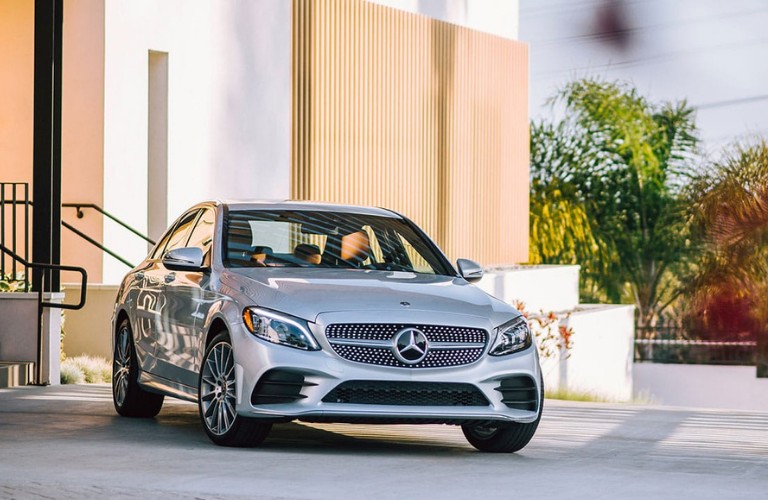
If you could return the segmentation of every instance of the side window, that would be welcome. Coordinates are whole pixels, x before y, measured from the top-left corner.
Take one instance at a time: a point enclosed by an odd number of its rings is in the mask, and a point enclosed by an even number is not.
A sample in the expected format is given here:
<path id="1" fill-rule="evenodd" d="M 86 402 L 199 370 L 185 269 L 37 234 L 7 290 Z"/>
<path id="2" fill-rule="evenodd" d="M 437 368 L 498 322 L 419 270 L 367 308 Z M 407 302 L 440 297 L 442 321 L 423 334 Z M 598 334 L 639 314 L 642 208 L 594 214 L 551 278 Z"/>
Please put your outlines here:
<path id="1" fill-rule="evenodd" d="M 152 259 L 159 259 L 169 250 L 183 246 L 187 240 L 192 226 L 200 210 L 194 210 L 184 215 L 174 227 L 173 231 L 168 234 L 164 239 L 156 248 L 152 255 Z"/>
<path id="2" fill-rule="evenodd" d="M 150 256 L 150 259 L 158 259 L 162 256 L 164 248 L 167 246 L 168 240 L 173 232 L 171 229 L 168 229 L 160 241 L 155 247 Z"/>
<path id="3" fill-rule="evenodd" d="M 398 234 L 402 246 L 406 253 L 414 271 L 418 273 L 436 274 L 437 272 L 425 259 L 419 251 L 415 249 L 409 240 L 402 234 Z"/>
<path id="4" fill-rule="evenodd" d="M 213 240 L 215 216 L 213 210 L 208 209 L 204 209 L 195 226 L 191 233 L 189 238 L 185 246 L 190 247 L 197 247 L 202 249 L 204 253 L 208 250 Z"/>
<path id="5" fill-rule="evenodd" d="M 184 215 L 174 229 L 174 231 L 170 238 L 166 247 L 164 253 L 176 248 L 180 248 L 184 247 L 188 239 L 191 230 L 197 217 L 199 210 L 196 210 Z"/>

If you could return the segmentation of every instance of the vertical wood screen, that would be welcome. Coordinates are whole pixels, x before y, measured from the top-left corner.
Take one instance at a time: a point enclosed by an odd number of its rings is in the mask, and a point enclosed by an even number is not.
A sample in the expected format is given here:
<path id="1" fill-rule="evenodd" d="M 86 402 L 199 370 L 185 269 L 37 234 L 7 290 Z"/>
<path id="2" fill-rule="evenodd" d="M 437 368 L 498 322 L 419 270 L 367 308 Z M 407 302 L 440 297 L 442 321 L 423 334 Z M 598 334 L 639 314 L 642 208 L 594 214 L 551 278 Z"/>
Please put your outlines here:
<path id="1" fill-rule="evenodd" d="M 527 46 L 521 43 L 360 0 L 293 0 L 292 25 L 292 86 L 293 111 L 292 140 L 292 198 L 297 199 L 382 206 L 403 213 L 424 228 L 452 259 L 465 256 L 486 265 L 518 263 L 528 260 L 528 183 Z"/>

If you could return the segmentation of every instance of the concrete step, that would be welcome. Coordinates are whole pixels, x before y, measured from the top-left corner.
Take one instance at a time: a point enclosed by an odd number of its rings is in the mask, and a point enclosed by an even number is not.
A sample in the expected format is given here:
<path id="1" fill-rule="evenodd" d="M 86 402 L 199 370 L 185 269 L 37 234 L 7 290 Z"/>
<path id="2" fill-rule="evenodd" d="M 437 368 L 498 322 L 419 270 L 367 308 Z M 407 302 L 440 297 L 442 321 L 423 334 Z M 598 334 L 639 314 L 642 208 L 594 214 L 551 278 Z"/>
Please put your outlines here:
<path id="1" fill-rule="evenodd" d="M 34 363 L 30 362 L 0 362 L 0 389 L 27 385 L 33 381 L 34 373 Z"/>

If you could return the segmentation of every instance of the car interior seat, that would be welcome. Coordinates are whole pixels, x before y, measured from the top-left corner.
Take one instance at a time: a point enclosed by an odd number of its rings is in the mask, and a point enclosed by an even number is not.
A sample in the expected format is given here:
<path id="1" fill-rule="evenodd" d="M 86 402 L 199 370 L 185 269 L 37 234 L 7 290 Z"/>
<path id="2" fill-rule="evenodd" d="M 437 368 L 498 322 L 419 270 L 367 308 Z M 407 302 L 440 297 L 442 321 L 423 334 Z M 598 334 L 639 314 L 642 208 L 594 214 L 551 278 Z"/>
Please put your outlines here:
<path id="1" fill-rule="evenodd" d="M 298 244 L 294 249 L 293 256 L 309 264 L 317 265 L 321 263 L 321 252 L 319 246 L 312 244 Z"/>
<path id="2" fill-rule="evenodd" d="M 267 256 L 272 254 L 273 252 L 272 248 L 268 246 L 255 246 L 251 254 L 250 258 L 251 262 L 256 264 L 258 266 L 265 266 L 266 262 Z"/>
<path id="3" fill-rule="evenodd" d="M 370 248 L 370 243 L 368 235 L 365 231 L 361 230 L 356 232 L 342 236 L 340 243 L 340 258 L 359 267 L 363 262 L 369 258 Z"/>

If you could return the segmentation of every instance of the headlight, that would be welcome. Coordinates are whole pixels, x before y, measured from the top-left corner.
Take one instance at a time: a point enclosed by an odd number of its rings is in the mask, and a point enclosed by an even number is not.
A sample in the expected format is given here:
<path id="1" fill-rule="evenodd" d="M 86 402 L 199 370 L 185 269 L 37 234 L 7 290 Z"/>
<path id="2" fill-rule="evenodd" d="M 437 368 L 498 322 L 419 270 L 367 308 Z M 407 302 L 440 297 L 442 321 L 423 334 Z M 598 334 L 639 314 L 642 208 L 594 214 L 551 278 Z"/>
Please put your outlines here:
<path id="1" fill-rule="evenodd" d="M 243 312 L 243 317 L 246 328 L 256 336 L 270 342 L 304 350 L 320 350 L 319 346 L 309 331 L 307 324 L 301 319 L 258 308 L 246 308 Z"/>
<path id="2" fill-rule="evenodd" d="M 532 336 L 527 321 L 524 316 L 520 316 L 496 329 L 497 334 L 496 339 L 490 351 L 490 355 L 497 356 L 506 355 L 526 349 L 532 345 Z"/>

